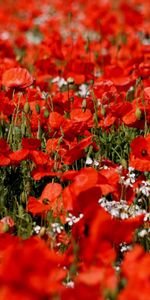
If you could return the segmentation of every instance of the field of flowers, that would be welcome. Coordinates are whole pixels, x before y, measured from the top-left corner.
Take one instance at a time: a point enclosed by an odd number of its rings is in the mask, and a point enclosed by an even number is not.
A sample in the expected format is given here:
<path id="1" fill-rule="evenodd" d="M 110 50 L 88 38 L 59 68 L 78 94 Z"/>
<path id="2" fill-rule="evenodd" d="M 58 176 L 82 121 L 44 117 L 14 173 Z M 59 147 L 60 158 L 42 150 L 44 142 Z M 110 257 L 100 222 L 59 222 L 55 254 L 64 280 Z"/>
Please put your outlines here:
<path id="1" fill-rule="evenodd" d="M 150 0 L 30 0 L 1 0 L 0 5 L 0 300 L 150 300 L 150 119 Z"/>

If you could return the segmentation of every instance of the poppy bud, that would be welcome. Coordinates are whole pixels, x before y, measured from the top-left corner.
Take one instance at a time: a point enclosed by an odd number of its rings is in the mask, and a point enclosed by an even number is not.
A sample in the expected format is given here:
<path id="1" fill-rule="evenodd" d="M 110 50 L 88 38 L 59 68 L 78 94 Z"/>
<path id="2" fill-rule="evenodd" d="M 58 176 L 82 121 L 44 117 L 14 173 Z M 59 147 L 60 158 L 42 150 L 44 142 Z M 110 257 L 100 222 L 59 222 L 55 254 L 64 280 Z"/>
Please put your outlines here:
<path id="1" fill-rule="evenodd" d="M 5 233 L 9 231 L 9 226 L 6 222 L 5 224 L 3 224 L 2 232 Z"/>
<path id="2" fill-rule="evenodd" d="M 42 203 L 46 205 L 49 204 L 49 200 L 46 198 L 45 197 L 42 201 Z"/>
<path id="3" fill-rule="evenodd" d="M 40 237 L 43 237 L 44 236 L 46 232 L 46 228 L 45 227 L 41 227 L 39 234 Z"/>
<path id="4" fill-rule="evenodd" d="M 27 101 L 24 105 L 23 111 L 27 114 L 27 112 L 28 114 L 30 110 L 30 106 L 28 102 Z"/>
<path id="5" fill-rule="evenodd" d="M 128 91 L 126 96 L 127 100 L 128 101 L 132 102 L 134 98 L 135 91 L 134 87 L 131 87 Z"/>
<path id="6" fill-rule="evenodd" d="M 106 115 L 106 111 L 104 107 L 102 105 L 101 112 L 102 116 L 105 116 Z"/>
<path id="7" fill-rule="evenodd" d="M 89 51 L 89 45 L 87 43 L 85 46 L 85 52 L 88 53 Z"/>
<path id="8" fill-rule="evenodd" d="M 23 191 L 20 196 L 21 202 L 22 203 L 26 203 L 27 199 L 26 193 Z"/>
<path id="9" fill-rule="evenodd" d="M 138 121 L 139 120 L 140 120 L 142 116 L 142 113 L 140 109 L 138 108 L 136 108 L 135 115 Z"/>
<path id="10" fill-rule="evenodd" d="M 70 102 L 74 102 L 74 97 L 71 97 L 69 98 Z"/>
<path id="11" fill-rule="evenodd" d="M 35 105 L 36 112 L 39 114 L 40 112 L 40 106 L 37 102 Z"/>
<path id="12" fill-rule="evenodd" d="M 45 109 L 44 112 L 44 117 L 47 118 L 48 118 L 50 113 L 49 113 L 48 109 Z"/>
<path id="13" fill-rule="evenodd" d="M 87 102 L 85 98 L 82 102 L 82 110 L 85 111 L 87 106 Z"/>
<path id="14" fill-rule="evenodd" d="M 121 164 L 124 169 L 127 169 L 127 161 L 125 159 L 121 159 Z"/>

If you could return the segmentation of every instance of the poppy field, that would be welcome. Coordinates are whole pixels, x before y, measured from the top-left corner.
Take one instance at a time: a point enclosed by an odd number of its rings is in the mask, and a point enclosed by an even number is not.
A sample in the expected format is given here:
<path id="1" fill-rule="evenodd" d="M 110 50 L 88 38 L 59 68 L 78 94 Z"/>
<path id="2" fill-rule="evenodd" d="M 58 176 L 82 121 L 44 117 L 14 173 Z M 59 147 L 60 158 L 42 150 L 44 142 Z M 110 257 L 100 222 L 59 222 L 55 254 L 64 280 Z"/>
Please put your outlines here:
<path id="1" fill-rule="evenodd" d="M 0 2 L 0 300 L 150 300 L 150 129 L 150 0 L 73 0 L 29 0 L 6 0 Z"/>

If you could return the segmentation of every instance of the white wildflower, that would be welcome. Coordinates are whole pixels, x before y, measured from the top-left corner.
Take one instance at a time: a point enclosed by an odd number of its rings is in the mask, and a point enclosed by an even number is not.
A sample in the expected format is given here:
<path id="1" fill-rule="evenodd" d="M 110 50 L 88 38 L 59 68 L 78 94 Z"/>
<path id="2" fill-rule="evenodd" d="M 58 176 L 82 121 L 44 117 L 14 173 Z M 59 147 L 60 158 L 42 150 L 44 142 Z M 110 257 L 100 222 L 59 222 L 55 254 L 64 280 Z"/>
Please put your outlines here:
<path id="1" fill-rule="evenodd" d="M 51 224 L 53 232 L 56 233 L 62 233 L 60 232 L 64 230 L 64 229 L 62 225 L 58 223 L 55 223 Z"/>
<path id="2" fill-rule="evenodd" d="M 142 229 L 138 234 L 138 236 L 142 238 L 143 237 L 147 235 L 148 233 L 146 229 Z"/>
<path id="3" fill-rule="evenodd" d="M 40 234 L 39 233 L 41 229 L 42 228 L 38 225 L 36 225 L 33 229 L 36 234 Z"/>
<path id="4" fill-rule="evenodd" d="M 92 165 L 93 164 L 93 160 L 89 157 L 87 157 L 86 160 L 85 164 L 88 165 Z"/>
<path id="5" fill-rule="evenodd" d="M 71 226 L 76 223 L 80 221 L 80 220 L 83 216 L 83 214 L 81 214 L 77 217 L 74 216 L 70 213 L 69 212 L 67 219 L 66 217 L 66 221 L 67 221 L 69 226 Z"/>

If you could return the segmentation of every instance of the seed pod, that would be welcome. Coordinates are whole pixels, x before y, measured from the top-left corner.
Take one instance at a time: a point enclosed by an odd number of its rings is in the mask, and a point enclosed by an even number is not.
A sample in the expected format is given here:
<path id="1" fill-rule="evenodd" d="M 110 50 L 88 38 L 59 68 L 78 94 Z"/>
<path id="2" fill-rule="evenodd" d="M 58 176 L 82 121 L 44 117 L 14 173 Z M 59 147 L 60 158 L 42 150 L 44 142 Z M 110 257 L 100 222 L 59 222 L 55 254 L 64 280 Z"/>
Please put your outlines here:
<path id="1" fill-rule="evenodd" d="M 85 111 L 87 107 L 87 102 L 85 98 L 82 102 L 82 110 L 84 110 Z"/>
<path id="2" fill-rule="evenodd" d="M 74 97 L 72 96 L 73 97 L 69 97 L 69 101 L 73 103 L 74 101 Z"/>
<path id="3" fill-rule="evenodd" d="M 102 106 L 101 111 L 101 113 L 104 117 L 106 114 L 106 109 Z"/>
<path id="4" fill-rule="evenodd" d="M 41 227 L 39 234 L 40 237 L 43 237 L 46 233 L 46 228 L 45 227 Z"/>
<path id="5" fill-rule="evenodd" d="M 9 231 L 9 226 L 6 222 L 4 225 L 3 223 L 2 232 L 5 233 Z"/>
<path id="6" fill-rule="evenodd" d="M 49 112 L 47 108 L 44 110 L 44 117 L 47 118 L 48 118 L 50 113 Z"/>
<path id="7" fill-rule="evenodd" d="M 121 164 L 124 169 L 127 169 L 127 161 L 125 159 L 121 159 Z"/>
<path id="8" fill-rule="evenodd" d="M 24 105 L 24 106 L 23 110 L 26 114 L 30 112 L 30 106 L 28 102 L 27 101 Z"/>
<path id="9" fill-rule="evenodd" d="M 42 200 L 42 203 L 46 205 L 49 204 L 49 199 L 45 198 Z"/>
<path id="10" fill-rule="evenodd" d="M 134 98 L 135 94 L 134 96 L 135 92 L 135 89 L 133 87 L 129 89 L 126 96 L 127 100 L 128 101 L 132 102 Z"/>
<path id="11" fill-rule="evenodd" d="M 40 106 L 37 102 L 35 105 L 36 112 L 39 114 L 40 112 Z"/>
<path id="12" fill-rule="evenodd" d="M 136 108 L 135 115 L 137 119 L 137 120 L 141 120 L 142 115 L 142 111 L 138 108 Z"/>
<path id="13" fill-rule="evenodd" d="M 27 202 L 27 196 L 25 192 L 26 191 L 23 191 L 20 196 L 21 203 L 24 204 Z"/>

